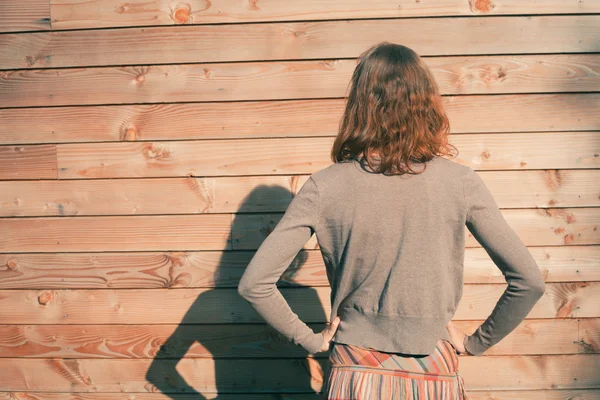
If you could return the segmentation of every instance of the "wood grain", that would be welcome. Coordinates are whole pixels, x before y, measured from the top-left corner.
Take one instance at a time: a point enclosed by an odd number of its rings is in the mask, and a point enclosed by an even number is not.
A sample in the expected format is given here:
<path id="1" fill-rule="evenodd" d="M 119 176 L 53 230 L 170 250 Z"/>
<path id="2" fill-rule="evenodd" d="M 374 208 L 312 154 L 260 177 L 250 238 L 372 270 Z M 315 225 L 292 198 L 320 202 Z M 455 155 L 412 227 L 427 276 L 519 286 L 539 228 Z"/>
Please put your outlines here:
<path id="1" fill-rule="evenodd" d="M 0 4 L 0 32 L 38 31 L 47 30 L 51 29 L 51 8 L 50 1 L 46 0 L 21 0 L 17 1 L 2 1 Z"/>
<path id="2" fill-rule="evenodd" d="M 51 144 L 46 145 L 8 146 L 0 146 L 0 179 L 4 180 L 13 179 L 30 179 L 34 178 L 45 179 L 57 179 L 57 165 L 56 146 Z"/>
<path id="3" fill-rule="evenodd" d="M 131 142 L 91 144 L 86 143 L 46 145 L 0 146 L 0 179 L 44 179 L 56 177 L 55 152 L 58 166 L 58 177 L 62 179 L 197 176 L 216 176 L 284 174 L 308 174 L 332 164 L 328 153 L 334 138 L 292 138 L 243 140 L 244 139 L 223 140 L 153 142 Z M 480 169 L 597 168 L 600 163 L 600 135 L 596 132 L 548 132 L 538 133 L 479 135 L 464 134 L 451 136 L 451 142 L 461 151 L 455 161 Z M 243 162 L 229 162 L 240 156 Z M 552 149 L 565 149 L 560 152 Z"/>
<path id="4" fill-rule="evenodd" d="M 237 287 L 240 278 L 255 251 L 202 251 L 168 252 L 49 253 L 0 254 L 0 289 L 32 289 L 91 288 L 99 289 L 162 288 Z M 530 247 L 529 251 L 537 262 L 546 282 L 573 282 L 600 281 L 600 246 L 571 245 Z M 278 286 L 329 287 L 322 256 L 318 250 L 301 250 L 279 280 Z M 463 279 L 465 283 L 505 283 L 505 278 L 482 247 L 472 247 L 465 250 Z"/>
<path id="5" fill-rule="evenodd" d="M 238 294 L 236 288 L 224 288 L 220 289 L 204 288 L 200 289 L 136 289 L 126 290 L 106 289 L 100 290 L 78 289 L 57 290 L 53 289 L 35 290 L 22 290 L 4 289 L 0 301 L 0 320 L 9 321 L 13 324 L 88 324 L 92 321 L 96 324 L 174 324 L 182 323 L 189 324 L 264 323 L 264 319 L 256 313 L 250 304 Z M 600 282 L 568 282 L 564 283 L 547 283 L 545 293 L 529 314 L 527 318 L 600 318 Z M 296 314 L 306 323 L 315 322 L 324 323 L 331 311 L 329 301 L 330 287 L 279 288 L 279 290 Z M 487 319 L 507 284 L 465 284 L 462 298 L 453 319 Z"/>
<path id="6" fill-rule="evenodd" d="M 450 16 L 472 16 L 526 14 L 600 13 L 600 5 L 593 1 L 561 0 L 545 1 L 540 3 L 524 2 L 519 0 L 487 1 L 438 0 L 432 3 L 426 3 L 407 0 L 382 0 L 375 2 L 362 2 L 355 0 L 339 0 L 331 3 L 318 1 L 286 2 L 275 0 L 262 0 L 258 6 L 254 3 L 244 5 L 235 0 L 221 0 L 215 5 L 201 1 L 191 1 L 173 6 L 170 2 L 163 0 L 140 0 L 123 3 L 118 0 L 51 0 L 52 22 L 52 29 L 80 29 L 106 27 L 196 24 L 211 23 L 244 23 L 248 22 L 367 18 Z"/>
<path id="7" fill-rule="evenodd" d="M 176 250 L 252 250 L 257 248 L 278 223 L 283 213 L 269 214 L 240 214 L 232 218 L 230 214 L 221 214 L 174 216 L 117 216 L 81 217 L 0 218 L 0 252 L 59 252 Z M 502 210 L 503 217 L 527 245 L 534 246 L 600 244 L 600 215 L 595 208 L 563 208 L 559 209 L 522 210 L 518 209 Z M 481 246 L 465 226 L 465 242 L 467 247 Z M 315 234 L 304 245 L 304 249 L 318 249 L 318 243 Z"/>
<path id="8" fill-rule="evenodd" d="M 162 359 L 185 358 L 269 358 L 306 357 L 306 353 L 301 347 L 293 345 L 267 324 L 237 324 L 215 325 L 194 324 L 166 325 L 105 325 L 85 324 L 81 325 L 0 325 L 0 351 L 4 357 L 41 358 L 82 358 L 127 359 L 150 358 Z M 526 319 L 511 333 L 486 351 L 484 355 L 523 355 L 600 353 L 600 348 L 596 346 L 600 337 L 600 318 L 570 319 Z M 464 332 L 473 333 L 484 320 L 454 321 L 455 325 Z M 325 329 L 325 323 L 309 323 L 309 327 L 317 333 Z M 585 339 L 578 340 L 581 333 L 586 333 Z"/>
<path id="9" fill-rule="evenodd" d="M 524 16 L 496 16 L 492 18 L 457 17 L 453 18 L 370 19 L 340 21 L 285 22 L 124 28 L 23 33 L 8 33 L 0 36 L 0 49 L 6 49 L 0 55 L 2 69 L 17 69 L 122 65 L 135 65 L 245 61 L 294 60 L 356 58 L 367 48 L 381 41 L 401 42 L 423 56 L 460 55 L 599 52 L 600 45 L 597 39 L 600 34 L 600 15 Z M 70 74 L 71 79 L 82 82 L 90 77 Z M 131 80 L 126 80 L 123 84 L 131 84 Z"/>
<path id="10" fill-rule="evenodd" d="M 0 216 L 74 216 L 97 215 L 200 214 L 248 212 L 284 212 L 297 191 L 306 181 L 309 175 L 275 175 L 273 176 L 246 176 L 194 178 L 159 178 L 114 180 L 108 179 L 88 180 L 0 181 Z M 590 190 L 570 180 L 575 179 L 584 183 L 590 179 L 595 179 L 594 170 L 582 170 L 580 175 L 568 177 L 568 172 L 562 175 L 563 183 L 562 188 L 555 188 L 547 196 L 554 196 L 556 204 L 583 205 L 590 202 L 595 205 L 595 192 L 585 196 L 585 192 Z M 544 178 L 541 174 L 537 179 L 532 177 L 528 180 L 531 184 Z M 580 198 L 568 192 L 577 191 Z M 522 179 L 526 181 L 525 175 L 520 175 Z"/>
<path id="11" fill-rule="evenodd" d="M 124 141 L 151 140 L 227 139 L 237 138 L 333 136 L 337 134 L 339 120 L 342 115 L 345 101 L 341 99 L 313 99 L 305 100 L 150 104 L 110 106 L 15 108 L 0 109 L 0 144 Z M 453 134 L 472 133 L 547 131 L 583 131 L 600 130 L 600 115 L 597 111 L 600 100 L 600 93 L 559 93 L 555 94 L 517 94 L 513 95 L 447 96 L 443 97 L 444 106 L 449 118 Z"/>
<path id="12" fill-rule="evenodd" d="M 117 180 L 108 179 L 41 181 L 0 181 L 0 216 L 70 216 L 162 214 L 188 214 L 285 211 L 295 190 L 304 184 L 309 175 L 266 175 L 262 176 L 250 176 L 166 178 L 156 178 Z M 600 207 L 600 199 L 597 184 L 600 180 L 600 169 L 584 169 L 562 170 L 546 170 L 482 171 L 478 172 L 501 208 Z"/>
<path id="13" fill-rule="evenodd" d="M 579 341 L 579 352 L 586 353 L 595 353 L 599 352 L 600 346 L 600 320 L 593 318 L 579 320 Z"/>
<path id="14" fill-rule="evenodd" d="M 55 360 L 2 358 L 0 364 L 4 377 L 3 390 L 11 390 L 89 392 L 110 392 L 127 393 L 157 391 L 156 382 L 167 392 L 189 391 L 194 388 L 205 393 L 227 392 L 232 393 L 287 393 L 315 393 L 322 389 L 327 360 L 310 358 L 305 360 L 286 359 L 264 360 L 249 359 L 231 360 L 216 360 L 197 358 L 187 358 L 179 361 L 171 360 L 159 360 L 151 367 L 151 360 L 121 360 L 99 359 Z M 600 379 L 596 372 L 600 367 L 600 354 L 577 354 L 573 355 L 461 357 L 460 370 L 466 386 L 472 390 L 581 389 L 600 388 Z M 197 373 L 215 369 L 217 373 Z M 165 385 L 165 371 L 169 378 Z M 186 381 L 174 379 L 178 375 Z M 235 371 L 234 375 L 224 371 Z M 184 387 L 184 381 L 190 386 Z"/>
<path id="15" fill-rule="evenodd" d="M 52 106 L 135 103 L 263 100 L 344 97 L 357 60 L 312 60 L 307 61 L 254 62 L 246 63 L 192 64 L 63 69 L 57 70 L 40 69 L 7 71 L 2 73 L 7 84 L 0 86 L 0 107 Z M 553 92 L 588 92 L 600 90 L 600 54 L 554 55 L 451 57 L 429 58 L 425 59 L 443 95 L 456 94 L 495 94 Z"/>
<path id="16" fill-rule="evenodd" d="M 0 220 L 0 252 L 87 251 L 116 251 L 173 250 L 223 250 L 231 248 L 230 232 L 231 228 L 231 216 L 227 214 L 216 214 L 212 215 L 178 216 L 141 216 L 125 217 L 117 216 L 64 218 L 58 217 L 36 218 L 6 218 Z"/>
<path id="17" fill-rule="evenodd" d="M 245 139 L 219 140 L 104 143 L 89 144 L 85 143 L 63 144 L 56 145 L 60 179 L 158 177 L 195 176 L 215 176 L 293 174 L 309 174 L 333 164 L 329 155 L 334 137 L 315 138 Z M 596 132 L 548 132 L 544 133 L 496 134 L 481 135 L 477 134 L 451 135 L 450 142 L 459 149 L 458 157 L 451 159 L 455 162 L 468 165 L 477 170 L 508 169 L 529 169 L 598 168 L 600 164 L 600 134 Z"/>

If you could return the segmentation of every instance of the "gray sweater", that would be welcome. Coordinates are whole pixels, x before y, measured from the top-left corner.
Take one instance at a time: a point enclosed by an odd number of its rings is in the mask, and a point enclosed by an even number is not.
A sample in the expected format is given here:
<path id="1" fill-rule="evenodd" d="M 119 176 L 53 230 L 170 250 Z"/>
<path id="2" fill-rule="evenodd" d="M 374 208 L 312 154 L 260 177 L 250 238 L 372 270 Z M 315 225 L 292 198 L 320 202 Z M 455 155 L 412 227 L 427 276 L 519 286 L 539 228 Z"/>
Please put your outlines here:
<path id="1" fill-rule="evenodd" d="M 312 354 L 318 352 L 324 342 L 323 335 L 312 330 L 293 312 L 275 284 L 314 232 L 322 255 L 331 289 L 331 321 L 337 314 L 341 321 L 333 341 L 389 352 L 413 354 L 431 354 L 440 338 L 451 340 L 445 325 L 451 320 L 462 297 L 466 226 L 503 274 L 508 285 L 490 315 L 464 343 L 468 353 L 478 356 L 505 337 L 521 323 L 545 291 L 545 281 L 531 254 L 513 229 L 508 225 L 491 194 L 480 177 L 472 168 L 438 156 L 427 163 L 425 171 L 419 175 L 388 176 L 372 172 L 366 163 L 354 160 L 335 163 L 312 174 L 293 198 L 281 219 L 258 249 L 240 280 L 238 291 L 267 322 L 289 340 Z"/>

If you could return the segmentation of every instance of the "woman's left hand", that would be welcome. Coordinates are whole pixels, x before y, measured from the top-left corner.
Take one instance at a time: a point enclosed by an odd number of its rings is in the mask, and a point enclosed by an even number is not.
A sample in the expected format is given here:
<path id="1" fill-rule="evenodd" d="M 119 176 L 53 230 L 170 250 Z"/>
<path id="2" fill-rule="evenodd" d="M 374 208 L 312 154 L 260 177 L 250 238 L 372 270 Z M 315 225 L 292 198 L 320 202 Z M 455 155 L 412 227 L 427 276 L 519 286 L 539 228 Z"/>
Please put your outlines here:
<path id="1" fill-rule="evenodd" d="M 463 353 L 469 354 L 465 348 L 464 341 L 467 335 L 454 324 L 453 321 L 449 321 L 446 327 L 450 335 L 452 345 L 453 345 L 459 354 L 465 354 Z"/>
<path id="2" fill-rule="evenodd" d="M 321 333 L 324 337 L 324 341 L 322 346 L 319 351 L 321 352 L 329 350 L 330 344 L 338 328 L 340 321 L 339 316 L 336 316 L 331 323 L 327 325 L 327 326 Z"/>

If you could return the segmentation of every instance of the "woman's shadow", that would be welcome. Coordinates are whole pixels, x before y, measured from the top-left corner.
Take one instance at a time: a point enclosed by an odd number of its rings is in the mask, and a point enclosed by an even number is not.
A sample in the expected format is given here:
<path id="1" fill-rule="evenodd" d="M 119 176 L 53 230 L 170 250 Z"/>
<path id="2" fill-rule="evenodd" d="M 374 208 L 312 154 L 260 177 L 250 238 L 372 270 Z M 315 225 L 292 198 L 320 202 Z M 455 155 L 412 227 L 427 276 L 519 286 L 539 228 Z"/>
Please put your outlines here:
<path id="1" fill-rule="evenodd" d="M 154 386 L 153 391 L 159 391 L 171 398 L 176 399 L 178 394 L 192 394 L 194 399 L 218 398 L 225 393 L 316 393 L 311 382 L 311 375 L 315 374 L 314 361 L 309 361 L 307 352 L 300 347 L 288 341 L 266 323 L 237 292 L 237 285 L 248 263 L 258 247 L 273 229 L 279 219 L 272 214 L 245 216 L 235 213 L 228 239 L 234 249 L 223 251 L 214 274 L 212 286 L 200 294 L 186 313 L 182 321 L 160 348 L 144 377 Z M 301 296 L 290 296 L 286 299 L 294 312 L 301 308 L 313 321 L 301 317 L 316 333 L 325 328 L 326 315 L 317 292 L 313 288 L 295 284 L 292 278 L 306 262 L 308 255 L 305 250 L 301 250 L 277 284 L 278 288 L 294 286 L 286 291 L 301 290 Z M 280 202 L 283 212 L 293 196 L 290 191 L 281 186 L 260 185 L 245 198 L 238 212 L 272 211 L 273 203 Z M 195 389 L 177 370 L 178 363 L 192 349 L 192 354 L 187 357 L 199 357 L 205 359 L 193 364 L 193 375 L 198 377 L 198 384 L 207 387 Z M 194 266 L 187 263 L 181 274 L 190 274 L 189 269 L 202 267 L 201 262 Z M 278 382 L 272 388 L 260 382 Z M 229 309 L 232 304 L 237 304 L 239 309 Z M 278 359 L 270 361 L 274 364 L 269 367 L 269 358 Z M 259 223 L 253 223 L 254 218 L 260 219 Z M 237 249 L 253 249 L 253 251 L 234 250 Z M 197 390 L 204 390 L 206 397 Z M 270 379 L 264 379 L 265 374 L 269 375 Z M 280 379 L 275 375 L 282 374 Z"/>

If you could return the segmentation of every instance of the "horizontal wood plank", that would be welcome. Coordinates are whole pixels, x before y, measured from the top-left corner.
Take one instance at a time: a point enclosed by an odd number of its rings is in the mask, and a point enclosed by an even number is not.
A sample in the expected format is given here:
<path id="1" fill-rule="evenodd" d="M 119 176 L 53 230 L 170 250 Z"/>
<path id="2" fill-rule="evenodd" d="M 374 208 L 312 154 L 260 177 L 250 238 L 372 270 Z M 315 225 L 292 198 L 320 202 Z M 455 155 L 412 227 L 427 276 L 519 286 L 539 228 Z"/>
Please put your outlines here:
<path id="1" fill-rule="evenodd" d="M 260 323 L 264 322 L 248 302 L 237 293 L 237 289 L 207 289 L 142 289 L 120 290 L 109 289 L 101 290 L 22 290 L 4 289 L 0 301 L 0 320 L 9 321 L 13 324 L 151 324 L 191 324 Z M 600 282 L 546 283 L 546 292 L 529 313 L 528 318 L 600 318 Z M 331 287 L 280 288 L 281 293 L 294 311 L 304 322 L 325 322 L 331 312 L 330 299 Z M 503 284 L 466 284 L 454 319 L 486 319 L 507 286 Z"/>
<path id="2" fill-rule="evenodd" d="M 255 251 L 192 251 L 188 252 L 134 252 L 112 253 L 42 253 L 0 254 L 0 289 L 37 289 L 86 288 L 104 289 L 151 288 L 236 287 Z M 567 282 L 600 281 L 600 246 L 571 246 L 532 247 L 528 249 L 536 261 L 546 282 Z M 329 286 L 322 257 L 318 250 L 301 250 L 279 280 L 278 286 Z M 463 279 L 465 283 L 505 283 L 505 278 L 482 247 L 465 249 Z"/>
<path id="3" fill-rule="evenodd" d="M 308 179 L 308 175 L 276 175 L 274 176 L 249 176 L 205 178 L 159 178 L 114 180 L 108 179 L 90 180 L 0 181 L 0 216 L 83 216 L 87 215 L 184 214 L 232 213 L 239 212 L 282 212 L 286 210 L 293 196 Z M 583 185 L 591 179 L 600 178 L 600 170 L 582 170 L 575 180 L 582 185 L 570 181 L 573 177 L 568 177 L 569 171 L 562 171 L 564 186 L 576 186 L 569 188 L 557 188 L 547 195 L 553 197 L 556 204 L 565 205 L 573 200 L 574 205 L 582 205 L 589 202 L 596 206 L 596 193 L 583 194 L 590 189 Z M 537 178 L 532 177 L 528 180 L 531 185 L 536 181 L 541 185 L 542 175 Z M 577 194 L 565 194 L 576 190 Z M 515 175 L 520 177 L 526 179 L 524 175 Z M 543 198 L 543 193 L 536 194 Z"/>
<path id="4" fill-rule="evenodd" d="M 256 250 L 278 223 L 284 213 L 270 214 L 237 214 L 232 222 L 232 214 L 219 214 L 175 216 L 129 216 L 0 218 L 0 252 L 10 253 L 23 252 L 78 252 L 101 251 L 148 251 L 152 250 L 171 251 L 200 250 Z M 597 228 L 600 223 L 600 214 L 596 208 L 531 209 L 502 210 L 504 218 L 526 244 L 532 246 L 543 246 L 600 244 L 600 232 Z M 465 239 L 467 248 L 481 246 L 465 226 Z M 308 249 L 318 249 L 318 243 L 315 234 L 302 247 Z"/>
<path id="5" fill-rule="evenodd" d="M 161 65 L 138 67 L 115 67 L 50 70 L 41 69 L 3 72 L 6 85 L 0 86 L 0 107 L 52 106 L 131 103 L 267 100 L 344 97 L 357 60 L 310 60 L 306 61 L 260 62 L 216 64 Z M 442 94 L 494 94 L 552 92 L 584 92 L 600 90 L 600 54 L 450 57 L 426 58 L 426 63 L 431 70 Z"/>
<path id="6" fill-rule="evenodd" d="M 307 138 L 253 139 L 151 142 L 89 143 L 57 144 L 59 179 L 114 178 L 197 176 L 209 176 L 310 174 L 331 165 L 330 150 L 335 137 Z M 533 169 L 600 168 L 600 132 L 546 132 L 542 133 L 503 134 L 473 134 L 451 135 L 448 141 L 458 149 L 459 155 L 452 160 L 479 170 L 506 169 Z"/>
<path id="7" fill-rule="evenodd" d="M 289 342 L 268 324 L 189 325 L 162 325 L 0 325 L 0 352 L 3 357 L 42 358 L 121 358 L 126 359 L 149 358 L 169 359 L 182 358 L 263 358 L 306 357 L 307 353 L 301 347 Z M 523 355 L 600 353 L 600 348 L 594 346 L 600 338 L 600 318 L 583 319 L 529 319 L 524 321 L 511 333 L 486 351 L 484 355 Z M 483 320 L 453 321 L 459 329 L 468 334 L 474 333 Z M 580 343 L 578 325 L 584 322 L 588 333 L 594 332 Z M 325 329 L 325 323 L 309 323 L 310 328 L 317 333 Z"/>
<path id="8" fill-rule="evenodd" d="M 177 363 L 173 360 L 159 360 L 152 364 L 150 360 L 121 360 L 99 359 L 57 360 L 0 358 L 0 368 L 3 372 L 0 381 L 1 390 L 16 390 L 82 392 L 112 392 L 127 393 L 157 391 L 182 393 L 197 390 L 208 393 L 224 392 L 233 393 L 287 393 L 313 393 L 321 391 L 327 369 L 327 360 L 311 358 L 299 361 L 287 359 L 265 360 L 246 359 L 234 360 L 215 360 L 196 358 L 186 358 Z M 600 354 L 579 354 L 572 355 L 510 356 L 460 357 L 460 372 L 466 386 L 472 390 L 595 389 L 600 388 L 600 381 L 596 372 L 600 369 Z"/>
<path id="9" fill-rule="evenodd" d="M 182 178 L 158 178 L 115 180 L 107 179 L 43 181 L 0 181 L 0 216 L 71 216 L 161 214 L 188 214 L 285 211 L 292 198 L 292 194 L 306 182 L 308 175 L 279 175 L 273 176 Z M 597 182 L 600 182 L 600 169 L 553 170 L 485 171 L 478 172 L 501 208 L 556 207 L 600 207 L 600 199 Z"/>
<path id="10" fill-rule="evenodd" d="M 167 250 L 225 250 L 231 248 L 231 216 L 227 214 L 215 214 L 213 215 L 178 216 L 147 216 L 121 217 L 117 216 L 68 218 L 57 217 L 16 219 L 8 218 L 0 219 L 0 252 L 25 251 L 41 252 L 46 251 L 138 251 L 162 249 Z"/>
<path id="11" fill-rule="evenodd" d="M 256 250 L 278 223 L 284 213 L 270 214 L 239 214 L 232 223 L 230 214 L 189 215 L 183 216 L 121 216 L 75 217 L 0 218 L 0 252 L 10 253 L 23 252 L 75 252 L 98 251 L 150 251 L 223 250 L 227 249 L 242 250 Z M 600 215 L 595 208 L 561 208 L 563 209 L 515 210 L 510 209 L 502 211 L 504 218 L 526 244 L 532 246 L 544 246 L 600 244 L 600 232 L 597 228 L 600 223 Z M 481 246 L 465 226 L 465 240 L 467 248 Z M 302 247 L 308 249 L 318 249 L 318 243 L 315 234 Z"/>
<path id="12" fill-rule="evenodd" d="M 0 36 L 0 69 L 16 69 L 82 66 L 134 65 L 244 61 L 356 58 L 367 48 L 381 41 L 401 42 L 423 56 L 458 55 L 597 52 L 600 32 L 600 15 L 560 15 L 556 16 L 499 16 L 492 18 L 457 17 L 451 18 L 369 19 L 343 21 L 287 22 L 244 24 L 230 24 L 127 28 L 20 33 L 8 33 Z M 71 79 L 84 83 L 90 77 L 71 75 Z M 123 85 L 130 85 L 132 80 L 124 80 Z"/>
<path id="13" fill-rule="evenodd" d="M 210 176 L 294 174 L 313 172 L 332 164 L 328 154 L 334 138 L 327 137 L 306 139 L 298 138 L 275 139 L 179 141 L 163 142 L 133 142 L 80 144 L 58 144 L 59 178 L 63 179 L 84 178 L 123 177 Z"/>
<path id="14" fill-rule="evenodd" d="M 407 0 L 382 0 L 375 2 L 359 3 L 353 0 L 338 0 L 334 2 L 323 2 L 315 0 L 299 2 L 284 2 L 276 0 L 261 0 L 260 7 L 244 5 L 235 0 L 221 0 L 215 8 L 212 3 L 190 2 L 174 6 L 169 2 L 162 0 L 131 1 L 124 4 L 117 0 L 51 0 L 52 22 L 52 29 L 81 29 L 106 27 L 196 24 L 213 23 L 240 23 L 266 21 L 280 21 L 336 19 L 452 16 L 472 16 L 526 14 L 600 13 L 600 4 L 594 1 L 562 0 L 545 1 L 541 3 L 524 2 L 520 0 L 503 0 L 500 5 L 486 1 L 438 0 L 432 4 Z"/>
<path id="15" fill-rule="evenodd" d="M 124 141 L 149 140 L 255 138 L 291 136 L 299 137 L 336 135 L 344 104 L 344 99 L 312 99 L 305 100 L 193 103 L 138 105 L 31 108 L 12 108 L 0 109 L 0 144 Z M 443 96 L 443 100 L 453 134 L 462 133 L 552 131 L 585 131 L 597 130 L 600 125 L 600 115 L 597 111 L 600 100 L 600 93 L 565 93 L 551 94 L 486 95 L 476 96 Z"/>

